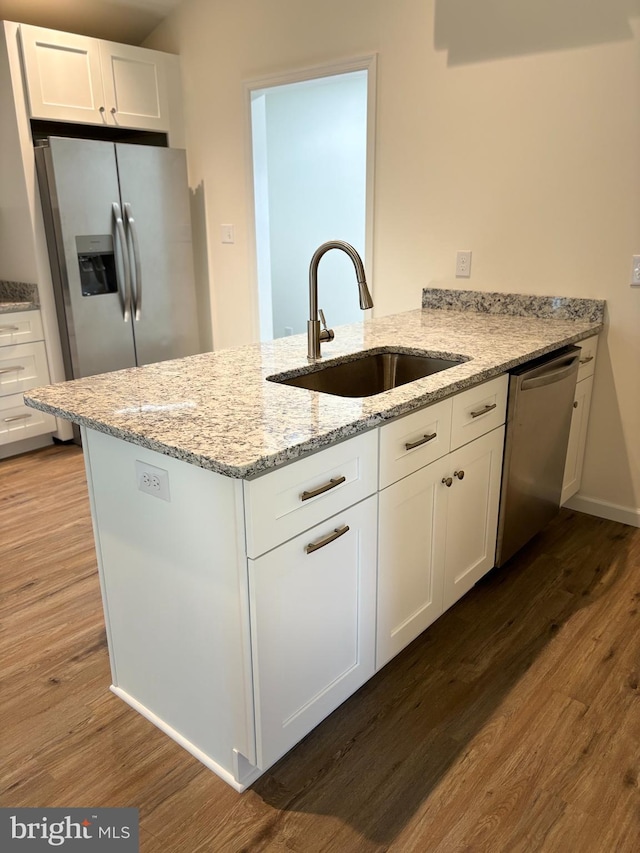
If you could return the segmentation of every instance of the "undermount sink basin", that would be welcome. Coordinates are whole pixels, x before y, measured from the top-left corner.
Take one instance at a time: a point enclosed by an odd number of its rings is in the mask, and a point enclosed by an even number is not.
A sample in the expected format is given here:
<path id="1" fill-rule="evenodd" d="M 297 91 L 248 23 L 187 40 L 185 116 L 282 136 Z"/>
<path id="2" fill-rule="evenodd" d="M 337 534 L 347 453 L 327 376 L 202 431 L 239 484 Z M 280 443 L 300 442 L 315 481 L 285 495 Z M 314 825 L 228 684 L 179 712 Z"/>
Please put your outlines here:
<path id="1" fill-rule="evenodd" d="M 403 352 L 378 352 L 366 354 L 358 358 L 337 364 L 330 364 L 301 375 L 285 378 L 275 376 L 267 378 L 271 381 L 344 397 L 368 397 L 384 392 L 460 364 L 465 359 L 461 357 L 455 360 Z"/>

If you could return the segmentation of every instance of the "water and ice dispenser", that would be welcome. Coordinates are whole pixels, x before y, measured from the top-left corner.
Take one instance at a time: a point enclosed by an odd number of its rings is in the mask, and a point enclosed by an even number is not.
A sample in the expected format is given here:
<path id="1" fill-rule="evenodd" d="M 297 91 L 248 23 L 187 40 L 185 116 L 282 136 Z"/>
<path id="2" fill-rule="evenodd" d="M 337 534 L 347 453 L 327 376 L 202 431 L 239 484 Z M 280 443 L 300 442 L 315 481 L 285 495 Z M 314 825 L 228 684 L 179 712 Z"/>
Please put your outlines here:
<path id="1" fill-rule="evenodd" d="M 75 238 L 79 269 L 82 296 L 95 296 L 110 293 L 118 293 L 118 288 L 116 273 L 116 266 L 112 235 L 82 235 Z"/>

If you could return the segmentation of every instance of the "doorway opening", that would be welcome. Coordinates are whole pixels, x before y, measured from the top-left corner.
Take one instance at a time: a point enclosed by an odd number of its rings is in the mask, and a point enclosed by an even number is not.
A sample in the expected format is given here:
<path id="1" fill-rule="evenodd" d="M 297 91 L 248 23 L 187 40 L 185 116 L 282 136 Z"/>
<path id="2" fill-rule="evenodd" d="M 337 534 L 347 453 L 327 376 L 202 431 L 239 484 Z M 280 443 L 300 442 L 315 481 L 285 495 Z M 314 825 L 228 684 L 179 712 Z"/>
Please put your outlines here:
<path id="1" fill-rule="evenodd" d="M 360 254 L 370 277 L 373 200 L 373 170 L 375 71 L 375 57 L 368 57 L 351 63 L 248 84 L 250 107 L 255 237 L 255 278 L 260 341 L 305 332 L 308 315 L 308 273 L 310 260 L 316 248 L 327 240 L 340 239 L 352 244 Z M 330 326 L 362 320 L 351 260 L 342 252 L 331 252 L 323 257 L 319 270 L 319 302 Z"/>

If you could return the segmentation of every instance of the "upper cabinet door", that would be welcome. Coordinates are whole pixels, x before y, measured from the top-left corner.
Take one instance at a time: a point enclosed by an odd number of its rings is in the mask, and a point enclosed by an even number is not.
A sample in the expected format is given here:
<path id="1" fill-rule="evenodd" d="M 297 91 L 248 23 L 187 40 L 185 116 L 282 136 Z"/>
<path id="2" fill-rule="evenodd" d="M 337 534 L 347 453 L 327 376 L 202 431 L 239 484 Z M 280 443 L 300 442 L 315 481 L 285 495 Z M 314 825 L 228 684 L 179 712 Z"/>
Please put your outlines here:
<path id="1" fill-rule="evenodd" d="M 167 132 L 170 128 L 169 78 L 176 73 L 177 58 L 170 54 L 27 25 L 20 25 L 22 51 L 31 118 Z"/>
<path id="2" fill-rule="evenodd" d="M 169 108 L 166 77 L 168 57 L 162 53 L 142 48 L 102 41 L 99 46 L 107 124 L 145 130 L 169 131 Z"/>
<path id="3" fill-rule="evenodd" d="M 20 31 L 31 118 L 78 122 L 88 124 L 103 124 L 104 104 L 100 61 L 99 42 L 88 37 L 25 25 L 21 25 Z"/>

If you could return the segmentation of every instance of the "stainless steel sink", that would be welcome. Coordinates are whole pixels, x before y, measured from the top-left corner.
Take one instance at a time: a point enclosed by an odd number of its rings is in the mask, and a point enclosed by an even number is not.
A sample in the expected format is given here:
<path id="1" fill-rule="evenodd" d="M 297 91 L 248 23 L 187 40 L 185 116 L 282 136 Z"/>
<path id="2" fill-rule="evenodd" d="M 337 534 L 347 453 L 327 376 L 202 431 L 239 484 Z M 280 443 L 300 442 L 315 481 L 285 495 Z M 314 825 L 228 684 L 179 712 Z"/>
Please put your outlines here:
<path id="1" fill-rule="evenodd" d="M 337 364 L 324 366 L 307 373 L 286 378 L 276 376 L 266 377 L 271 381 L 344 397 L 365 397 L 372 396 L 455 366 L 466 360 L 463 356 L 454 360 L 397 351 L 369 353 L 355 359 Z"/>

